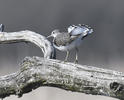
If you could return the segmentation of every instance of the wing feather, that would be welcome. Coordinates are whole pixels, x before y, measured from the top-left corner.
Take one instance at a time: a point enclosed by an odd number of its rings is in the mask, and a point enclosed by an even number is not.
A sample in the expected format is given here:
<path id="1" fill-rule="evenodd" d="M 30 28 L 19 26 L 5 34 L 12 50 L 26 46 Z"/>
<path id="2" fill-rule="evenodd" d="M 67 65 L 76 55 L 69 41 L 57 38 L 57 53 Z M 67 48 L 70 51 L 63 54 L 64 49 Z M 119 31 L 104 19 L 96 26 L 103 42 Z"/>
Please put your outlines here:
<path id="1" fill-rule="evenodd" d="M 55 45 L 60 46 L 64 46 L 68 45 L 80 36 L 80 34 L 76 35 L 74 35 L 74 36 L 68 33 L 64 32 L 62 33 L 61 33 L 58 35 L 57 36 L 54 40 L 55 41 L 53 41 Z"/>

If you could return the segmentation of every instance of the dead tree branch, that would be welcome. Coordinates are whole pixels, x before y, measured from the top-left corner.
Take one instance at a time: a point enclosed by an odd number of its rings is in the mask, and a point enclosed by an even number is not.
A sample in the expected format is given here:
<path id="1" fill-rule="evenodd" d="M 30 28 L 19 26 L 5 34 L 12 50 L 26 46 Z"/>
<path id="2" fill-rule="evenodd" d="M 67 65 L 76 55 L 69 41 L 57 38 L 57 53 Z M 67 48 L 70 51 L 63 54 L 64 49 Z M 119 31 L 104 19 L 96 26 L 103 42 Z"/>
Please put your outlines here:
<path id="1" fill-rule="evenodd" d="M 44 55 L 45 58 L 55 58 L 55 50 L 50 42 L 43 36 L 35 32 L 27 30 L 23 31 L 15 32 L 0 32 L 0 44 L 4 44 L 4 43 L 8 44 L 10 43 L 25 42 L 29 42 L 34 44 L 39 47 L 42 51 Z"/>
<path id="2" fill-rule="evenodd" d="M 24 94 L 29 92 L 41 86 L 47 86 L 56 87 L 67 90 L 77 92 L 96 95 L 102 95 L 117 98 L 123 100 L 124 100 L 124 75 L 123 73 L 111 70 L 103 69 L 90 66 L 80 65 L 72 63 L 60 61 L 58 60 L 48 59 L 46 59 L 51 57 L 51 53 L 53 53 L 53 50 L 51 44 L 45 39 L 46 38 L 39 35 L 36 36 L 34 32 L 26 31 L 21 31 L 23 32 L 7 33 L 3 35 L 5 35 L 4 37 L 0 36 L 0 43 L 7 43 L 14 42 L 27 41 L 32 42 L 40 47 L 41 47 L 41 49 L 46 47 L 50 48 L 51 51 L 48 55 L 47 51 L 49 52 L 47 49 L 43 50 L 43 53 L 46 53 L 45 58 L 35 57 L 26 57 L 20 65 L 21 69 L 17 72 L 13 73 L 9 75 L 3 76 L 0 77 L 0 98 L 4 98 L 10 95 L 17 95 L 20 97 Z M 38 39 L 37 36 L 42 38 Z M 30 36 L 31 35 L 35 36 L 34 37 Z M 47 46 L 44 44 L 47 43 Z M 39 42 L 35 42 L 38 40 Z M 32 37 L 32 39 L 28 39 L 31 38 Z"/>

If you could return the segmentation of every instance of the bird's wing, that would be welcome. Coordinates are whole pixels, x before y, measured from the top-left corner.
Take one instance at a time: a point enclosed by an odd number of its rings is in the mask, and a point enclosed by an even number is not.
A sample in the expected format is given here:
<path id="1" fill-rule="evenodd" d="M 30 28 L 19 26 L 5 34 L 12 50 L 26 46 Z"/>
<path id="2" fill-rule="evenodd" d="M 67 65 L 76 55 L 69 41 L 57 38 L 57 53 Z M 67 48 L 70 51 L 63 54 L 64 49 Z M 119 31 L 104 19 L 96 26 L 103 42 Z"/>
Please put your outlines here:
<path id="1" fill-rule="evenodd" d="M 68 33 L 63 33 L 65 32 L 61 33 L 58 35 L 56 37 L 53 42 L 54 42 L 55 45 L 59 46 L 63 46 L 67 45 L 68 41 L 69 43 L 70 38 L 70 34 Z"/>
<path id="2" fill-rule="evenodd" d="M 70 40 L 72 40 L 69 42 L 72 42 L 81 36 L 81 34 L 76 34 L 78 35 L 72 35 Z"/>
<path id="3" fill-rule="evenodd" d="M 81 34 L 75 35 L 71 35 L 68 33 L 62 33 L 58 35 L 54 40 L 54 44 L 58 46 L 65 46 L 69 44 L 79 37 L 80 35 Z"/>
<path id="4" fill-rule="evenodd" d="M 68 32 L 72 35 L 76 35 L 84 33 L 88 28 L 83 27 L 79 26 L 71 26 L 67 29 L 72 31 Z"/>

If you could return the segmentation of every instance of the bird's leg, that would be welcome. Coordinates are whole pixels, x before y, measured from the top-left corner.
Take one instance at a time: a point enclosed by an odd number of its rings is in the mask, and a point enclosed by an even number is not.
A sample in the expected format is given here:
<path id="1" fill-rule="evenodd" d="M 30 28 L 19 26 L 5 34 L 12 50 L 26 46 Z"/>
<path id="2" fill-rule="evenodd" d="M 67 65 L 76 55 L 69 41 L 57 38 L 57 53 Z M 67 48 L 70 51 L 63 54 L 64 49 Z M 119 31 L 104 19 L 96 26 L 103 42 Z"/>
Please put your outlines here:
<path id="1" fill-rule="evenodd" d="M 64 61 L 66 62 L 68 60 L 69 52 L 67 49 L 65 60 Z"/>
<path id="2" fill-rule="evenodd" d="M 76 55 L 74 63 L 78 63 L 78 51 L 79 51 L 77 47 L 75 48 L 76 52 Z"/>

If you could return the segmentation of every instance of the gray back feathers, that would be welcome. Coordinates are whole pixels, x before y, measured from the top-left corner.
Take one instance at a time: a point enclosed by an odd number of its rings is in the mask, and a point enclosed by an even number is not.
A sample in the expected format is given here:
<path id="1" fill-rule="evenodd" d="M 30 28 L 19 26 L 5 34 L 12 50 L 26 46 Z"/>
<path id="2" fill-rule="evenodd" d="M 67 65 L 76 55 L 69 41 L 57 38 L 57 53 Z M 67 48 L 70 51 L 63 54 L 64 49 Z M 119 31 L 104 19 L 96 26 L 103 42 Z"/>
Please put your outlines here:
<path id="1" fill-rule="evenodd" d="M 75 40 L 75 39 L 79 37 L 79 35 L 75 36 L 71 36 L 70 33 L 66 32 L 61 32 L 63 33 L 60 33 L 55 37 L 53 41 L 55 45 L 60 46 L 65 46 L 69 44 Z"/>

